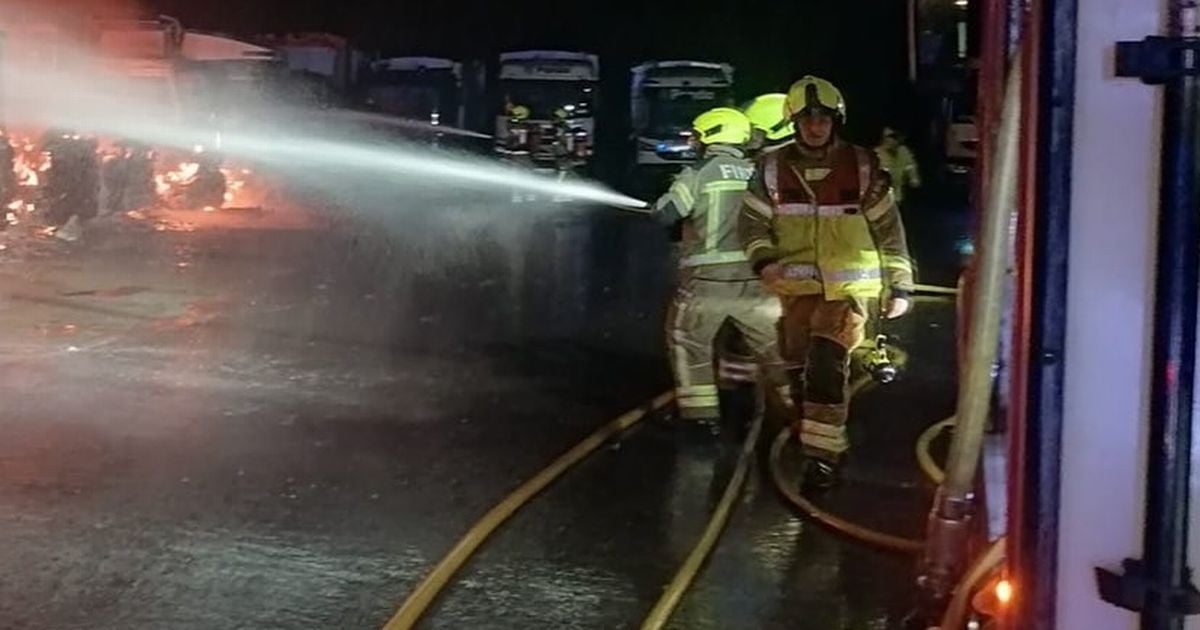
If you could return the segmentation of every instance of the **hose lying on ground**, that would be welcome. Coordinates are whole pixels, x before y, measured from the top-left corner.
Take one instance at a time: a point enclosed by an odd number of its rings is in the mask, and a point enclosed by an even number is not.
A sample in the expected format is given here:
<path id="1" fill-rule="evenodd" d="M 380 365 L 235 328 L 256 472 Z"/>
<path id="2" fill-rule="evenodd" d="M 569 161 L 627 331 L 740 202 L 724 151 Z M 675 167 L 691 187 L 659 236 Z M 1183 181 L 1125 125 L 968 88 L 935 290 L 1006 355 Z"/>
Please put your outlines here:
<path id="1" fill-rule="evenodd" d="M 792 428 L 785 428 L 778 435 L 772 445 L 769 458 L 770 471 L 778 492 L 794 507 L 799 510 L 807 517 L 843 535 L 885 550 L 909 554 L 919 553 L 923 548 L 923 542 L 878 531 L 852 522 L 822 509 L 801 494 L 793 483 L 786 478 L 781 468 L 782 451 L 793 436 Z"/>
<path id="2" fill-rule="evenodd" d="M 641 626 L 641 630 L 659 630 L 664 627 L 714 549 L 726 527 L 736 502 L 741 495 L 751 465 L 755 460 L 754 456 L 762 429 L 765 413 L 760 409 L 756 414 L 741 448 L 735 469 L 700 539 Z"/>
<path id="3" fill-rule="evenodd" d="M 384 626 L 384 630 L 409 630 L 413 627 L 454 576 L 493 532 L 523 506 L 568 470 L 604 444 L 611 438 L 627 430 L 642 420 L 651 412 L 668 404 L 675 397 L 672 391 L 658 396 L 647 404 L 624 414 L 601 427 L 523 484 L 484 515 L 456 544 L 410 595 L 389 622 Z"/>

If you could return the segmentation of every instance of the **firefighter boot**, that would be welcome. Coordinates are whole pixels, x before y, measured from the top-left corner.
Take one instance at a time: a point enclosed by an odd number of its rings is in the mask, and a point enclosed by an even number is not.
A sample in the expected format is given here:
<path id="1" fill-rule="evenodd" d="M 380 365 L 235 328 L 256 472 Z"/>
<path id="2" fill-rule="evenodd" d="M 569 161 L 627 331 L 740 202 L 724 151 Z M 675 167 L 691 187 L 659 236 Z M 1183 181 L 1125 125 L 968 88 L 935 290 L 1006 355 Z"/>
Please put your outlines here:
<path id="1" fill-rule="evenodd" d="M 720 434 L 724 441 L 739 443 L 744 439 L 748 428 L 753 419 L 757 404 L 756 395 L 756 387 L 752 384 L 739 384 L 731 386 L 724 386 L 719 389 L 720 429 Z"/>
<path id="2" fill-rule="evenodd" d="M 818 494 L 826 492 L 839 484 L 841 476 L 841 464 L 837 461 L 828 461 L 821 459 L 810 457 L 804 461 L 802 476 L 801 489 L 805 494 Z"/>

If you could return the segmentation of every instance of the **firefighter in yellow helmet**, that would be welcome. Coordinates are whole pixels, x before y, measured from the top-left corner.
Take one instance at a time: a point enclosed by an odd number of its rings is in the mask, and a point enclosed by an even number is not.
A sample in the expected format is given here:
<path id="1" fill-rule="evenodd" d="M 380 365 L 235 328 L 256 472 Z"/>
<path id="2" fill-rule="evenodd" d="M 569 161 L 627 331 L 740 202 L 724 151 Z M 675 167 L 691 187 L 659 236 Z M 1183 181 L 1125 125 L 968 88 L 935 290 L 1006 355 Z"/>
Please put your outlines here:
<path id="1" fill-rule="evenodd" d="M 696 163 L 680 172 L 667 192 L 654 204 L 653 215 L 666 226 L 682 226 L 683 237 L 678 288 L 669 312 L 666 331 L 668 350 L 676 385 L 677 402 L 681 417 L 718 431 L 720 418 L 737 418 L 746 411 L 746 404 L 753 404 L 753 385 L 761 372 L 770 388 L 786 388 L 787 378 L 777 351 L 777 323 L 780 315 L 779 300 L 763 288 L 737 238 L 737 221 L 742 198 L 754 168 L 742 149 L 751 137 L 751 123 L 740 110 L 719 107 L 702 114 L 693 121 L 692 144 L 699 156 Z"/>
<path id="2" fill-rule="evenodd" d="M 826 80 L 806 75 L 792 86 L 785 101 L 785 113 L 796 125 L 795 142 L 761 157 L 739 214 L 739 237 L 754 269 L 766 286 L 783 299 L 783 315 L 780 325 L 780 350 L 788 368 L 799 413 L 794 426 L 806 455 L 804 484 L 808 489 L 824 489 L 836 483 L 841 463 L 849 445 L 846 431 L 850 353 L 863 342 L 870 301 L 883 298 L 882 316 L 895 319 L 909 311 L 914 278 L 903 227 L 887 176 L 872 151 L 843 141 L 838 131 L 846 118 L 846 106 L 840 91 Z"/>
<path id="3" fill-rule="evenodd" d="M 743 111 L 752 123 L 752 137 L 747 146 L 747 151 L 752 155 L 776 149 L 792 140 L 795 132 L 793 123 L 785 113 L 786 95 L 781 93 L 772 93 L 759 96 L 748 103 Z"/>
<path id="4" fill-rule="evenodd" d="M 898 205 L 905 209 L 903 200 L 908 190 L 921 188 L 922 182 L 918 165 L 912 151 L 904 142 L 903 134 L 895 128 L 885 127 L 882 132 L 880 145 L 875 148 L 876 154 L 880 161 L 881 167 L 890 175 L 894 197 Z"/>

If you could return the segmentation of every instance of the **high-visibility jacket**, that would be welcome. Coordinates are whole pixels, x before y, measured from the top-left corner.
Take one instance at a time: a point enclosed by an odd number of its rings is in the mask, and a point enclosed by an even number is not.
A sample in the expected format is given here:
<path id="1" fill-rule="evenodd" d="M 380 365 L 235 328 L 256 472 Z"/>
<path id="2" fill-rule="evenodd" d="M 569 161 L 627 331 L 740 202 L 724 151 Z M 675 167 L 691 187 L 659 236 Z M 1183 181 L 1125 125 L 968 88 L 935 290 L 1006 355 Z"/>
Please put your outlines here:
<path id="1" fill-rule="evenodd" d="M 918 188 L 922 186 L 918 165 L 912 152 L 906 145 L 899 145 L 893 151 L 881 146 L 876 148 L 875 153 L 879 160 L 881 168 L 890 175 L 893 193 L 897 203 L 902 203 L 903 197 L 909 188 Z"/>
<path id="2" fill-rule="evenodd" d="M 771 263 L 783 264 L 784 280 L 775 290 L 787 295 L 823 294 L 829 301 L 848 297 L 879 298 L 885 285 L 901 291 L 913 290 L 913 271 L 900 214 L 892 196 L 888 177 L 880 168 L 876 156 L 868 150 L 836 140 L 833 145 L 820 152 L 808 152 L 793 144 L 760 157 L 755 174 L 745 195 L 739 217 L 738 235 L 756 271 Z"/>
<path id="3" fill-rule="evenodd" d="M 731 146 L 718 144 L 707 147 L 705 157 L 692 166 L 686 168 L 677 176 L 669 189 L 655 204 L 653 213 L 658 220 L 669 226 L 684 221 L 683 238 L 679 264 L 684 273 L 696 278 L 723 281 L 742 281 L 757 279 L 737 235 L 738 213 L 754 167 L 741 150 Z"/>

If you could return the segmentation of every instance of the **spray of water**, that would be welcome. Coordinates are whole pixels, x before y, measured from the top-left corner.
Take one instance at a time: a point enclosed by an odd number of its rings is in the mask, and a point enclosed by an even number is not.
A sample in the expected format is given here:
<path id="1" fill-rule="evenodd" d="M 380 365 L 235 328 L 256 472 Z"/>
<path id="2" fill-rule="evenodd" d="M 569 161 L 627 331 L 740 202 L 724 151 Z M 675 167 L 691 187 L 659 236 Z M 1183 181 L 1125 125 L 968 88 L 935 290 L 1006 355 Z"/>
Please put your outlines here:
<path id="1" fill-rule="evenodd" d="M 437 125 L 423 121 L 370 112 L 364 112 L 346 109 L 335 108 L 322 112 L 327 116 L 334 119 L 352 123 L 357 122 L 428 133 L 456 136 L 468 138 L 490 140 L 494 138 L 490 135 L 445 125 Z"/>
<path id="2" fill-rule="evenodd" d="M 247 124 L 219 131 L 220 150 L 227 155 L 302 173 L 308 186 L 345 187 L 342 181 L 323 182 L 313 174 L 353 171 L 362 176 L 374 176 L 375 185 L 439 187 L 456 190 L 501 191 L 520 190 L 554 197 L 631 209 L 645 208 L 645 203 L 591 182 L 560 180 L 490 160 L 391 141 L 385 143 L 359 130 L 347 129 L 344 111 L 320 117 L 310 113 L 300 117 L 287 107 L 270 107 L 257 102 L 245 106 Z M 161 99 L 161 86 L 147 85 L 148 81 L 135 81 L 86 60 L 86 55 L 77 55 L 80 60 L 66 69 L 11 62 L 4 63 L 4 104 L 7 121 L 10 125 L 68 129 L 114 136 L 149 144 L 189 149 L 197 144 L 212 146 L 218 136 L 212 125 L 186 123 L 177 111 Z"/>

